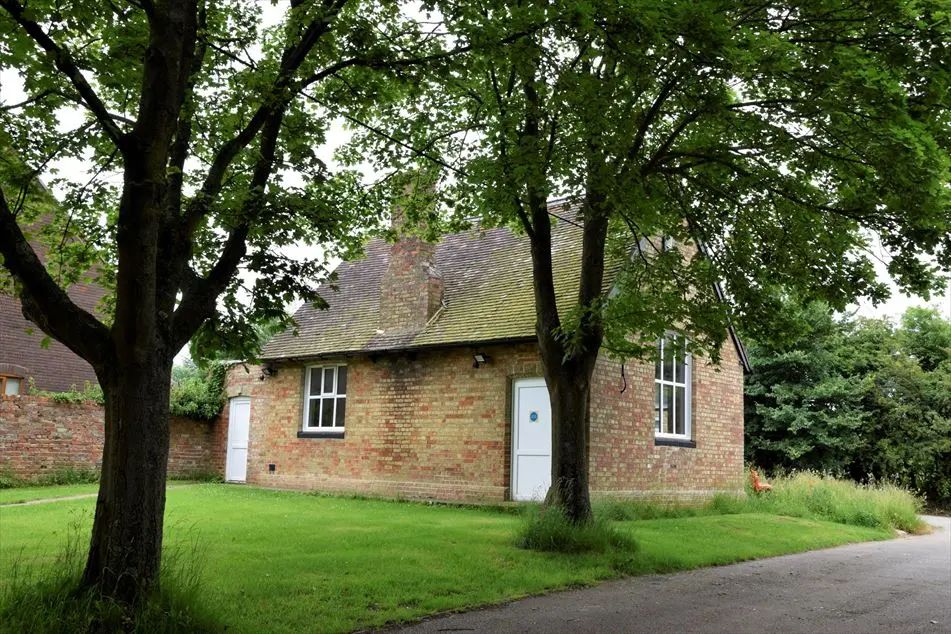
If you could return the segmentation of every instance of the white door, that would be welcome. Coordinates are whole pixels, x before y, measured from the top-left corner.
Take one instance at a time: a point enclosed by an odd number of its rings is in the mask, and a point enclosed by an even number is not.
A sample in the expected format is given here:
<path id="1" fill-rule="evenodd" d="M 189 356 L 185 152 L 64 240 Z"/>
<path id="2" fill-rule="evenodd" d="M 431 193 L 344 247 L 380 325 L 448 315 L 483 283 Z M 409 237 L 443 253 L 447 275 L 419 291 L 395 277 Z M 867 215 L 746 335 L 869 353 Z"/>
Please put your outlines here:
<path id="1" fill-rule="evenodd" d="M 517 500 L 543 500 L 550 486 L 551 480 L 551 452 L 552 436 L 550 402 L 546 384 L 543 378 L 514 380 L 513 389 L 513 418 L 512 499 Z"/>
<path id="2" fill-rule="evenodd" d="M 249 432 L 251 399 L 247 397 L 235 397 L 230 400 L 227 458 L 226 463 L 226 480 L 232 482 L 245 482 L 247 471 Z"/>

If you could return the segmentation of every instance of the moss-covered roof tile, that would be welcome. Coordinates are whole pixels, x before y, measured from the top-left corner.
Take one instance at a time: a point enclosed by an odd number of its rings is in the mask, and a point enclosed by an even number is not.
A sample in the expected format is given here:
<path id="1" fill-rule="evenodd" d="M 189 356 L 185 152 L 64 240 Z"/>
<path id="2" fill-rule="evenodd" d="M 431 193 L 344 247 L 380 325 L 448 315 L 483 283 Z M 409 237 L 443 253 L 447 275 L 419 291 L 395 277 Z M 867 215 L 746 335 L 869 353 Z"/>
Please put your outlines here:
<path id="1" fill-rule="evenodd" d="M 263 359 L 308 358 L 322 356 L 530 338 L 535 337 L 535 319 L 531 259 L 529 240 L 506 229 L 476 230 L 443 236 L 437 245 L 434 264 L 443 277 L 445 306 L 426 328 L 415 333 L 396 335 L 379 332 L 380 284 L 389 261 L 391 245 L 379 239 L 369 242 L 363 259 L 342 263 L 337 269 L 337 292 L 325 285 L 319 291 L 330 307 L 322 311 L 306 304 L 294 314 L 300 330 L 296 336 L 290 331 L 275 336 L 264 348 Z M 567 223 L 560 223 L 553 228 L 552 249 L 557 300 L 560 312 L 569 309 L 577 299 L 581 254 L 581 228 Z"/>

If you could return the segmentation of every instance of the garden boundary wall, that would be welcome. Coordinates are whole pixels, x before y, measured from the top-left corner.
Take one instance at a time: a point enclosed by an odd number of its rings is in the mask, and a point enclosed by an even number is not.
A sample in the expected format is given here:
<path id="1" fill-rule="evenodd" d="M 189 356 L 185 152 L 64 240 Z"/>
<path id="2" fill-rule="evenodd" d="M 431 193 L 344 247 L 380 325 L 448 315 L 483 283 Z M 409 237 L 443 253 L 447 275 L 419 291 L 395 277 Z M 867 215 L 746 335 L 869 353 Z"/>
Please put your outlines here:
<path id="1" fill-rule="evenodd" d="M 25 480 L 34 480 L 66 471 L 99 471 L 101 467 L 104 433 L 104 411 L 102 406 L 92 401 L 73 403 L 57 401 L 48 397 L 25 395 L 0 399 L 0 470 Z M 208 421 L 179 417 L 171 417 L 171 440 L 168 467 L 168 477 L 181 478 L 215 475 L 222 476 L 224 469 L 226 436 L 220 418 Z"/>

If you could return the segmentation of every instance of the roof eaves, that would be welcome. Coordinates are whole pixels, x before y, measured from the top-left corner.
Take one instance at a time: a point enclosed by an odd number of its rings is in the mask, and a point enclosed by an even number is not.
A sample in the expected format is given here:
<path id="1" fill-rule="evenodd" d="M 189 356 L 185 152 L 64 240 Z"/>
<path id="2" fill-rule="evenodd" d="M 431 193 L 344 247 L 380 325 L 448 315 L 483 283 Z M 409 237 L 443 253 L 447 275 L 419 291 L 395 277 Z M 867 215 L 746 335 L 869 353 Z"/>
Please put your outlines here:
<path id="1" fill-rule="evenodd" d="M 390 354 L 468 347 L 473 347 L 521 343 L 536 341 L 536 336 L 522 336 L 520 337 L 509 337 L 494 339 L 460 341 L 388 348 L 370 349 L 365 348 L 352 350 L 327 352 L 311 355 L 279 356 L 263 358 L 260 361 L 294 363 L 302 363 L 338 357 L 374 356 Z"/>

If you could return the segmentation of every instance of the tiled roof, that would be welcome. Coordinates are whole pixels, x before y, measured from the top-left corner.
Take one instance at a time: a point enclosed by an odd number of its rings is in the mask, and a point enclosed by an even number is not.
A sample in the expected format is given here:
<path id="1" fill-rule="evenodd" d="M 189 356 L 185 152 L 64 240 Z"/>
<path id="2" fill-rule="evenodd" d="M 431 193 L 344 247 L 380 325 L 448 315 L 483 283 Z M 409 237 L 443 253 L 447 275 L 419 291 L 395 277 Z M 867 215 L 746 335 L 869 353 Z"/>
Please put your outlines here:
<path id="1" fill-rule="evenodd" d="M 300 330 L 296 337 L 291 331 L 279 334 L 265 345 L 263 359 L 304 358 L 331 355 L 535 338 L 535 318 L 531 258 L 529 240 L 506 229 L 483 230 L 475 230 L 443 236 L 436 247 L 435 264 L 443 279 L 445 305 L 422 331 L 396 335 L 379 332 L 380 284 L 389 261 L 391 245 L 377 238 L 367 245 L 364 259 L 343 263 L 336 269 L 338 292 L 322 285 L 320 293 L 330 306 L 323 311 L 306 304 L 294 314 Z M 581 228 L 561 221 L 553 229 L 552 246 L 556 292 L 559 310 L 563 311 L 573 305 L 577 298 L 581 253 Z"/>

